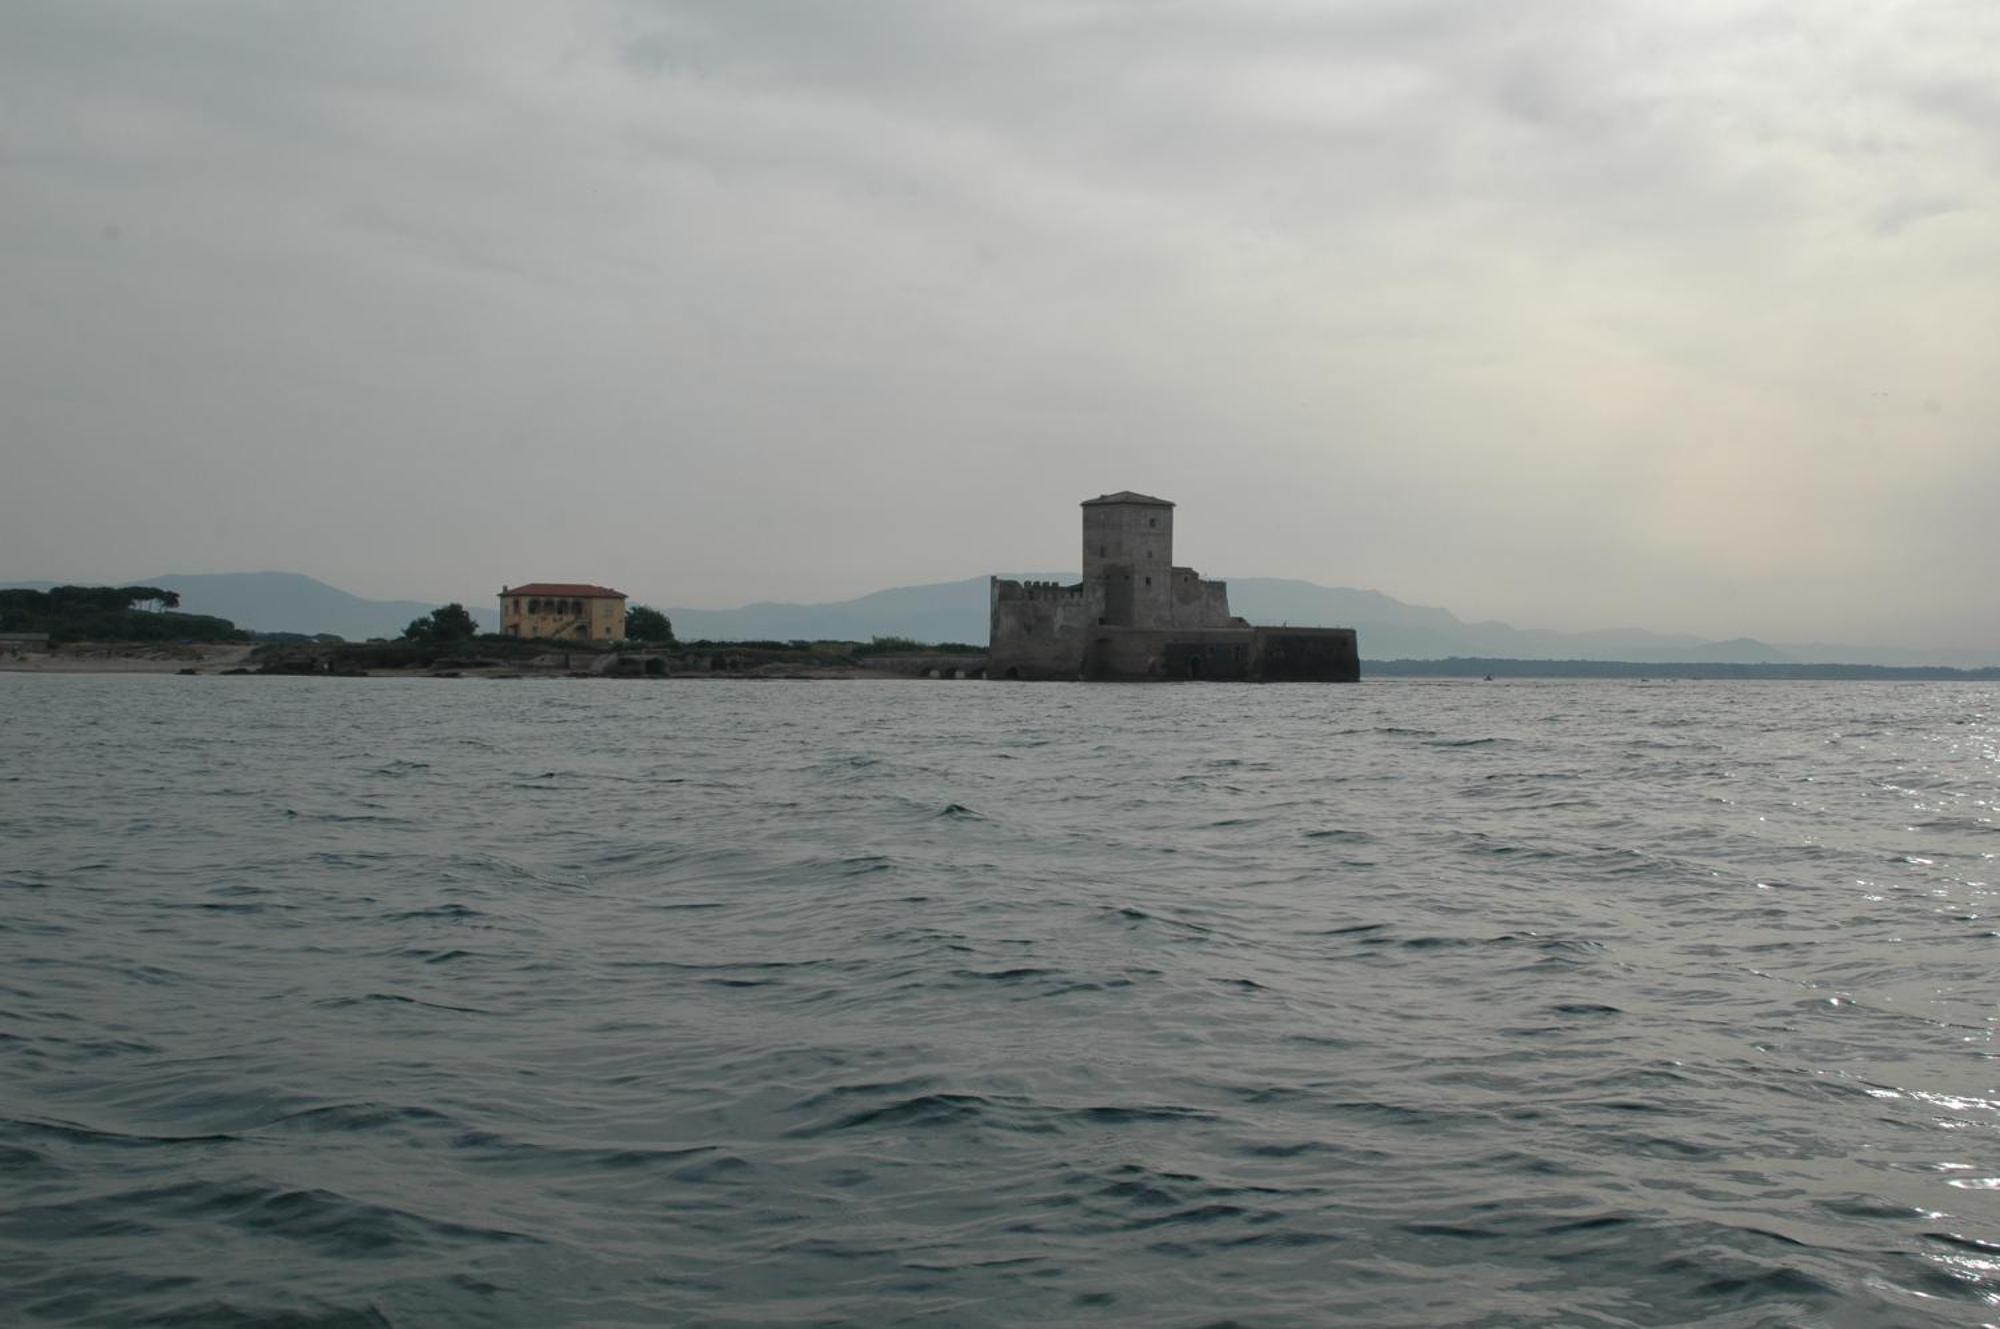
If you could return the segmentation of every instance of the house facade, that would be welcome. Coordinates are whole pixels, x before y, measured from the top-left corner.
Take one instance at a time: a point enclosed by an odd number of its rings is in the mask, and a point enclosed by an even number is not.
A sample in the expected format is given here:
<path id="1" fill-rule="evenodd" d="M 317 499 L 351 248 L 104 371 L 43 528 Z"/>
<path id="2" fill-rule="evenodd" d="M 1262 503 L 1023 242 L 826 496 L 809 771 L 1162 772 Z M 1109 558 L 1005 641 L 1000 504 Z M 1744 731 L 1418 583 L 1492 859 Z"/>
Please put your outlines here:
<path id="1" fill-rule="evenodd" d="M 588 584 L 536 582 L 502 589 L 499 596 L 501 629 L 505 635 L 527 639 L 612 641 L 624 639 L 627 596 L 608 587 Z"/>

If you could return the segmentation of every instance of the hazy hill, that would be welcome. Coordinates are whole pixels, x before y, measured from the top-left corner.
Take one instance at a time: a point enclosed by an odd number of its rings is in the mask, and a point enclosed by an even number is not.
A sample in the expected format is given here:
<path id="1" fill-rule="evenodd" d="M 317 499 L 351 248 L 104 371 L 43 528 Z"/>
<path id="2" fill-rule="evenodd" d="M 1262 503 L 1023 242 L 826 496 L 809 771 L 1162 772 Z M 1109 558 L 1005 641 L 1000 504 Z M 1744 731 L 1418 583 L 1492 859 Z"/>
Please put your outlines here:
<path id="1" fill-rule="evenodd" d="M 846 601 L 816 604 L 759 602 L 728 610 L 664 608 L 681 640 L 867 640 L 875 636 L 902 636 L 921 641 L 983 644 L 987 641 L 989 605 L 988 578 L 980 577 L 961 581 L 891 588 Z M 1075 582 L 1075 574 L 1045 573 L 1006 574 L 1002 576 Z"/>
<path id="2" fill-rule="evenodd" d="M 1695 636 L 1658 634 L 1641 630 L 1569 633 L 1519 629 L 1499 622 L 1466 623 L 1444 609 L 1407 604 L 1377 591 L 1330 587 L 1294 579 L 1242 578 L 1228 580 L 1232 609 L 1254 623 L 1299 626 L 1348 626 L 1358 628 L 1363 659 L 1495 656 L 1663 661 L 1789 662 L 1793 656 L 1764 643 L 1747 640 L 1713 643 Z M 985 643 L 988 624 L 988 581 L 983 578 L 896 588 L 841 602 L 818 604 L 763 602 L 728 610 L 666 609 L 682 639 L 865 639 L 877 635 L 906 636 L 920 640 Z M 1033 573 L 1033 579 L 1075 582 L 1075 573 Z"/>
<path id="3" fill-rule="evenodd" d="M 397 636 L 413 619 L 430 613 L 437 605 L 426 602 L 369 600 L 298 573 L 261 572 L 220 574 L 168 574 L 140 579 L 141 583 L 180 591 L 184 611 L 222 616 L 252 630 L 334 634 L 353 640 Z M 466 606 L 485 630 L 497 630 L 497 608 L 481 605 Z"/>

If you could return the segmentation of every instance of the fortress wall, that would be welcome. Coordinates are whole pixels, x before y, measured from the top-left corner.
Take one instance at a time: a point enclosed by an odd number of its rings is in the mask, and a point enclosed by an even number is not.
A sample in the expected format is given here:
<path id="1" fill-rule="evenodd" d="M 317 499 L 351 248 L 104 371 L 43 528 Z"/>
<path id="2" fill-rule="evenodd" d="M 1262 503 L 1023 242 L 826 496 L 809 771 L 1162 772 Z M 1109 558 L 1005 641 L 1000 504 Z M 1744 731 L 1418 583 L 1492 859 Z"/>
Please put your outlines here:
<path id="1" fill-rule="evenodd" d="M 1100 628 L 1091 635 L 1084 670 L 1089 678 L 1110 680 L 1181 679 L 1264 681 L 1358 681 L 1359 669 L 1356 635 L 1352 629 L 1305 629 L 1232 627 L 1156 631 Z"/>
<path id="2" fill-rule="evenodd" d="M 1252 629 L 1255 638 L 1254 657 L 1257 676 L 1265 681 L 1358 681 L 1360 677 L 1357 634 L 1353 629 L 1329 628 L 1318 629 L 1261 627 Z"/>
<path id="3" fill-rule="evenodd" d="M 1172 594 L 1171 624 L 1177 628 L 1241 627 L 1246 625 L 1231 614 L 1228 605 L 1226 582 L 1203 580 L 1193 568 L 1175 567 L 1172 571 Z"/>
<path id="4" fill-rule="evenodd" d="M 1253 639 L 1249 628 L 1226 629 L 1168 629 L 1162 630 L 1100 629 L 1092 636 L 1087 659 L 1087 675 L 1095 679 L 1248 678 L 1252 667 Z"/>
<path id="5" fill-rule="evenodd" d="M 1064 586 L 1054 583 L 1026 583 L 995 578 L 991 584 L 991 615 L 988 676 L 1030 678 L 1078 678 L 1083 670 L 1085 644 L 1105 609 L 1103 584 Z"/>

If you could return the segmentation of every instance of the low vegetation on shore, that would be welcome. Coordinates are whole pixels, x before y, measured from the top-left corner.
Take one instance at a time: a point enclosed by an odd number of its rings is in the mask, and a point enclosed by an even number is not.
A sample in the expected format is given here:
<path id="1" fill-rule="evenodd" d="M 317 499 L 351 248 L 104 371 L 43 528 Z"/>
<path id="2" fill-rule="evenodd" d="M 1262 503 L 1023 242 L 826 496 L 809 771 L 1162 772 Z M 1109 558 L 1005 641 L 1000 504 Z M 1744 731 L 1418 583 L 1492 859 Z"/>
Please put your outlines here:
<path id="1" fill-rule="evenodd" d="M 985 648 L 964 643 L 926 644 L 903 638 L 879 637 L 865 643 L 842 641 L 739 641 L 649 642 L 637 639 L 614 642 L 527 640 L 496 634 L 459 635 L 423 629 L 391 641 L 348 642 L 317 639 L 270 642 L 257 648 L 246 663 L 257 672 L 352 675 L 413 671 L 500 675 L 510 673 L 616 675 L 709 674 L 820 674 L 885 669 L 906 673 L 911 662 L 965 660 L 964 668 L 976 668 Z"/>
<path id="2" fill-rule="evenodd" d="M 103 587 L 64 586 L 46 590 L 0 590 L 0 630 L 46 639 L 47 650 L 17 642 L 7 654 L 7 669 L 215 672 L 355 676 L 408 673 L 490 676 L 727 674 L 809 676 L 888 670 L 963 677 L 975 671 L 985 648 L 967 643 L 926 644 L 906 637 L 878 636 L 869 641 L 677 641 L 667 615 L 642 603 L 629 606 L 623 640 L 524 639 L 481 631 L 463 604 L 444 605 L 410 622 L 397 638 L 350 641 L 333 634 L 251 633 L 222 618 L 177 613 L 178 593 L 151 586 Z"/>

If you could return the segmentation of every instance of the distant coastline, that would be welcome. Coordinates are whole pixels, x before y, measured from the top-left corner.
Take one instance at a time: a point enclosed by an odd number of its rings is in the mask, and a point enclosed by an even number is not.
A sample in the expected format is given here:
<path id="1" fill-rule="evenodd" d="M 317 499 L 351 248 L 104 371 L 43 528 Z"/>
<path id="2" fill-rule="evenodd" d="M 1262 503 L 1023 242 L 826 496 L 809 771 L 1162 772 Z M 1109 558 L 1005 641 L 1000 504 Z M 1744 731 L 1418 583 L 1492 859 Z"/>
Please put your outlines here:
<path id="1" fill-rule="evenodd" d="M 1622 679 L 1694 681 L 2000 681 L 2000 667 L 1894 666 L 1832 663 L 1640 662 L 1462 657 L 1432 660 L 1363 661 L 1364 677 L 1483 679 Z"/>
<path id="2" fill-rule="evenodd" d="M 1364 661 L 1494 660 L 1653 662 L 1706 669 L 1714 663 L 1799 664 L 1815 670 L 1823 663 L 1977 670 L 2000 666 L 2000 647 L 1932 647 L 1904 641 L 1870 644 L 1735 637 L 1724 641 L 1644 629 L 1550 631 L 1466 618 L 1439 607 L 1407 602 L 1382 593 L 1292 579 L 1229 576 L 1230 605 L 1252 621 L 1297 627 L 1343 624 L 1356 628 Z M 682 640 L 864 640 L 879 635 L 926 641 L 984 641 L 988 632 L 990 579 L 983 577 L 896 587 L 841 601 L 809 604 L 760 602 L 727 609 L 677 606 L 670 591 L 652 600 Z M 411 621 L 440 607 L 428 601 L 366 599 L 299 573 L 262 572 L 187 575 L 162 573 L 135 581 L 178 591 L 185 611 L 220 617 L 254 633 L 335 634 L 349 641 L 398 636 Z M 1001 571 L 1003 577 L 1073 583 L 1075 569 Z M 498 631 L 498 616 L 476 596 L 465 604 L 481 631 Z M 0 586 L 49 588 L 51 582 L 0 582 Z"/>
<path id="3" fill-rule="evenodd" d="M 34 652 L 0 651 L 0 673 L 131 675 L 218 675 L 471 678 L 821 679 L 952 678 L 955 668 L 984 666 L 983 654 L 965 646 L 870 656 L 822 642 L 798 650 L 778 643 L 707 642 L 653 650 L 542 652 L 499 659 L 482 651 L 489 640 L 392 664 L 368 658 L 368 644 L 275 647 L 238 644 L 80 643 Z M 1934 666 L 1712 662 L 1634 662 L 1459 657 L 1450 659 L 1362 661 L 1362 679 L 1712 681 L 1772 682 L 1815 681 L 2000 682 L 2000 667 L 1965 669 Z M 658 671 L 649 671 L 646 660 L 660 660 Z"/>

